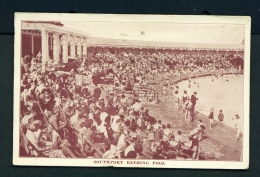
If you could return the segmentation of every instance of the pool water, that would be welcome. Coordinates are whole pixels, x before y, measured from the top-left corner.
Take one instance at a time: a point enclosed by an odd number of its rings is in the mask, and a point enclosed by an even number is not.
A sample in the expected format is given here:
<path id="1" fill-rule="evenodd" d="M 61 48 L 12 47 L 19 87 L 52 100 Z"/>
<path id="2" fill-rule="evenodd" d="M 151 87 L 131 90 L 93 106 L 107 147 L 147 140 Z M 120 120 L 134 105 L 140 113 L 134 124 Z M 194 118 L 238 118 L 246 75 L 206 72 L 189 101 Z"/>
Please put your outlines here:
<path id="1" fill-rule="evenodd" d="M 201 77 L 197 79 L 191 79 L 191 87 L 192 88 L 188 89 L 188 85 L 189 83 L 187 79 L 178 83 L 180 93 L 182 96 L 184 89 L 191 93 L 196 91 L 198 100 L 196 105 L 195 110 L 207 116 L 209 115 L 211 107 L 215 108 L 214 109 L 214 119 L 218 121 L 219 110 L 222 110 L 224 115 L 224 119 L 223 123 L 229 126 L 234 127 L 235 122 L 231 119 L 237 114 L 239 115 L 242 122 L 243 118 L 244 109 L 243 105 L 244 101 L 244 86 L 243 75 L 237 75 L 239 76 L 231 75 L 226 75 L 228 76 L 219 77 L 218 80 L 215 76 L 213 82 L 211 76 Z M 199 82 L 199 88 L 197 83 Z M 196 81 L 196 84 L 193 83 Z M 228 82 L 227 80 L 228 77 Z"/>

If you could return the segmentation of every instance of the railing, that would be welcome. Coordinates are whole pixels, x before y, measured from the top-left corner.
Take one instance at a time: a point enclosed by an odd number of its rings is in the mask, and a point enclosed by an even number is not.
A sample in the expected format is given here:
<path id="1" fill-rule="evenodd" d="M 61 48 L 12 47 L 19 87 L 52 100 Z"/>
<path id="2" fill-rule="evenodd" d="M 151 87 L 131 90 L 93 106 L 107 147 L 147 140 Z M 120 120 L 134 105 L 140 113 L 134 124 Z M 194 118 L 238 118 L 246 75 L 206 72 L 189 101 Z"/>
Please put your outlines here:
<path id="1" fill-rule="evenodd" d="M 137 95 L 142 101 L 146 101 L 150 102 L 156 100 L 158 100 L 158 97 L 156 91 L 152 88 L 148 86 L 134 86 L 133 89 L 135 94 L 137 94 Z"/>

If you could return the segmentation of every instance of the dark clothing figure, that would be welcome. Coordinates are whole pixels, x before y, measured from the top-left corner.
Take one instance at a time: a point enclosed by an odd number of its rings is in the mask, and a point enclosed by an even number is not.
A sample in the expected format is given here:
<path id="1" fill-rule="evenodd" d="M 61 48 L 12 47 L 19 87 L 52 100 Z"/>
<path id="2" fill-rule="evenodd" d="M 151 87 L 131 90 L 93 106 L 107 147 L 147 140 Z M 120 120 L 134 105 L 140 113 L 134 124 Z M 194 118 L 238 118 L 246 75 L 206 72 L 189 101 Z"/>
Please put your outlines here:
<path id="1" fill-rule="evenodd" d="M 193 94 L 191 97 L 191 99 L 192 105 L 190 110 L 191 118 L 191 123 L 194 119 L 195 115 L 194 113 L 196 102 L 198 99 L 199 98 L 195 98 L 197 97 Z"/>
<path id="2" fill-rule="evenodd" d="M 219 121 L 223 121 L 224 117 L 224 115 L 221 111 L 218 116 Z"/>
<path id="3" fill-rule="evenodd" d="M 96 87 L 93 92 L 93 95 L 94 99 L 98 100 L 101 94 L 101 89 L 98 87 Z"/>
<path id="4" fill-rule="evenodd" d="M 196 101 L 199 99 L 197 98 L 196 97 L 194 94 L 191 96 L 191 101 L 194 106 L 196 105 Z"/>

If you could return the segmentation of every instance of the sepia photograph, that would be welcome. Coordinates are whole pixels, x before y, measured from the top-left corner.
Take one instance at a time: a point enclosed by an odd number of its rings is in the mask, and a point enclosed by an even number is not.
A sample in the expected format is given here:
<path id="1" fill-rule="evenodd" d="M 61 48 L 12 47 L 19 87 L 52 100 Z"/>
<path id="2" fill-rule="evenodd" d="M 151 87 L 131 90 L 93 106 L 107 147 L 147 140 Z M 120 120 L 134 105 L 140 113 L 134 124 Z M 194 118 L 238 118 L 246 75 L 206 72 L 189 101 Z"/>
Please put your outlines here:
<path id="1" fill-rule="evenodd" d="M 212 16 L 143 15 L 80 14 L 15 13 L 14 80 L 14 112 L 13 165 L 55 166 L 109 167 L 180 168 L 249 169 L 249 108 L 250 64 L 250 31 L 251 21 L 250 17 Z"/>

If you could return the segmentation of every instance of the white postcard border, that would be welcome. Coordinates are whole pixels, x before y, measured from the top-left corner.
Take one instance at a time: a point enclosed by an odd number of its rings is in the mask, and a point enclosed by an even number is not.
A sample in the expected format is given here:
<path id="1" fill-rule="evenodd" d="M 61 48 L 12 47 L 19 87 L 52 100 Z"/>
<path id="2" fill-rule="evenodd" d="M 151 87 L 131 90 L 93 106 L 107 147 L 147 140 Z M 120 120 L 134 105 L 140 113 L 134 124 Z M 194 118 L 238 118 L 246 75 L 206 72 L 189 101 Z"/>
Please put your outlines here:
<path id="1" fill-rule="evenodd" d="M 14 52 L 14 96 L 13 129 L 13 164 L 16 165 L 50 166 L 70 166 L 93 167 L 106 167 L 110 166 L 119 167 L 133 167 L 156 168 L 199 168 L 222 169 L 249 169 L 249 111 L 250 79 L 250 43 L 251 21 L 251 17 L 241 16 L 202 16 L 158 15 L 124 15 L 102 14 L 72 14 L 28 13 L 15 13 L 15 29 Z M 244 87 L 244 124 L 243 147 L 243 162 L 211 161 L 188 161 L 166 160 L 155 160 L 105 159 L 65 159 L 43 158 L 27 158 L 19 157 L 19 118 L 20 84 L 20 68 L 21 38 L 21 20 L 29 20 L 72 21 L 104 21 L 104 18 L 106 21 L 129 22 L 163 22 L 186 23 L 210 23 L 245 24 L 245 47 Z M 130 164 L 126 161 L 134 161 L 142 164 Z M 101 164 L 102 161 L 112 161 L 108 164 Z M 159 163 L 164 163 L 164 165 L 159 165 Z M 120 164 L 121 160 L 123 164 Z M 144 163 L 149 163 L 148 165 Z M 157 163 L 156 165 L 152 163 Z"/>

